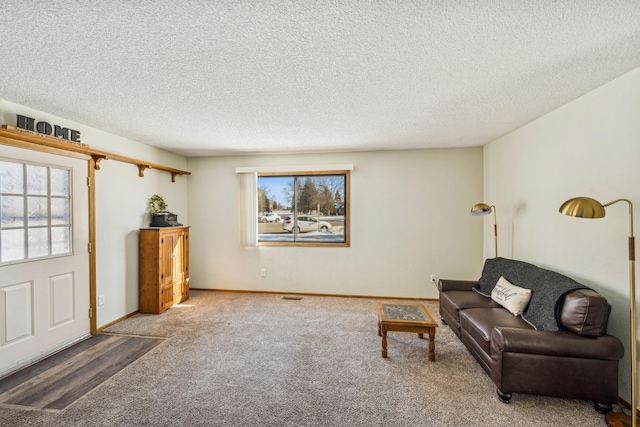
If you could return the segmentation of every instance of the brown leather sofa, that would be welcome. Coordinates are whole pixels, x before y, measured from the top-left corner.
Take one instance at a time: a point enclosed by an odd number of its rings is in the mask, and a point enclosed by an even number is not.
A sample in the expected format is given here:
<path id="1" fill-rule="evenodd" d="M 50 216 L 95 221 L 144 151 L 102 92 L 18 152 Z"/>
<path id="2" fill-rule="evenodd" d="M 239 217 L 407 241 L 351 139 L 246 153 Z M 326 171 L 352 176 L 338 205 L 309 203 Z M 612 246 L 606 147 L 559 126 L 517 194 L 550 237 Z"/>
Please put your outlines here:
<path id="1" fill-rule="evenodd" d="M 594 401 L 596 410 L 606 414 L 611 408 L 611 404 L 618 401 L 618 365 L 625 352 L 619 338 L 605 334 L 610 307 L 603 296 L 563 275 L 520 261 L 500 258 L 486 260 L 481 279 L 477 281 L 439 280 L 439 310 L 442 321 L 458 336 L 496 385 L 499 400 L 509 404 L 513 393 L 523 393 Z M 516 316 L 490 298 L 493 288 L 500 276 L 520 287 L 532 290 L 531 299 L 521 316 Z"/>

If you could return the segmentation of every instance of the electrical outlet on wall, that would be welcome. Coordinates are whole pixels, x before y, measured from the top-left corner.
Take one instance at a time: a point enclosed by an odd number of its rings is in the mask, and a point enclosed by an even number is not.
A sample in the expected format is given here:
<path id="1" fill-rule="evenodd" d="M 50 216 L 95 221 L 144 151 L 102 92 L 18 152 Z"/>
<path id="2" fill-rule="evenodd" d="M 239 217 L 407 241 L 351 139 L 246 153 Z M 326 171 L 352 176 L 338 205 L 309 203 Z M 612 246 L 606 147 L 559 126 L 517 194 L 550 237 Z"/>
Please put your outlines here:
<path id="1" fill-rule="evenodd" d="M 102 294 L 98 296 L 98 305 L 104 305 L 105 303 L 105 296 L 106 295 Z"/>
<path id="2" fill-rule="evenodd" d="M 437 281 L 437 275 L 435 274 L 431 274 L 430 278 L 430 282 L 432 283 L 436 283 Z"/>
<path id="3" fill-rule="evenodd" d="M 264 268 L 262 268 L 260 272 L 261 277 L 266 277 L 266 269 Z"/>

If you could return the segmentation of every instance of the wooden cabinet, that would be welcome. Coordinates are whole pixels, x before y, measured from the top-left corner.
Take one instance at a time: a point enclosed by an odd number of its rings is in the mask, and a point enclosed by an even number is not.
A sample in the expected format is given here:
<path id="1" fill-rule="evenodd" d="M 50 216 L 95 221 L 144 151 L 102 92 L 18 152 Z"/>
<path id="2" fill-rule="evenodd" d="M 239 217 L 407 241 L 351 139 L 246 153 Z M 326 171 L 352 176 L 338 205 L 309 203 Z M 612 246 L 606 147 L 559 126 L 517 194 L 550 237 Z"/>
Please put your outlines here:
<path id="1" fill-rule="evenodd" d="M 171 306 L 189 298 L 189 227 L 182 226 L 180 227 L 156 227 L 140 229 L 140 312 L 155 313 L 161 313 Z"/>

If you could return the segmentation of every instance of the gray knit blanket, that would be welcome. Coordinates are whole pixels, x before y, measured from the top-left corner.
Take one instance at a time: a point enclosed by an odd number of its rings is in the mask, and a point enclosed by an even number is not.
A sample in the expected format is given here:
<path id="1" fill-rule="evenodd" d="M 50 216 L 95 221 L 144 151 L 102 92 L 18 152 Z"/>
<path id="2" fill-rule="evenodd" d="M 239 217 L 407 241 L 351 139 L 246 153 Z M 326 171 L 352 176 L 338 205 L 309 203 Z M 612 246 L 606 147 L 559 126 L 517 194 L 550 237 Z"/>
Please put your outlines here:
<path id="1" fill-rule="evenodd" d="M 523 319 L 533 326 L 536 330 L 553 331 L 560 330 L 560 307 L 564 294 L 575 289 L 591 289 L 570 278 L 561 274 L 521 261 L 497 257 L 492 259 L 487 259 L 477 286 L 474 290 L 484 296 L 491 297 L 491 293 L 501 275 L 514 285 L 532 290 L 531 300 L 522 315 Z"/>

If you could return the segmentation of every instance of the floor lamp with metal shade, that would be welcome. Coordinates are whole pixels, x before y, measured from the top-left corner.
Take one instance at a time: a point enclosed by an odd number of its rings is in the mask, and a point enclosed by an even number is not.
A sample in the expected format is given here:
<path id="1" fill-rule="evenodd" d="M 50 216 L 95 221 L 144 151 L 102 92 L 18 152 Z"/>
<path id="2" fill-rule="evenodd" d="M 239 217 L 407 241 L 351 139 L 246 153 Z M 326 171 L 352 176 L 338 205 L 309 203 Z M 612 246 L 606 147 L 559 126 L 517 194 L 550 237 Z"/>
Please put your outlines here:
<path id="1" fill-rule="evenodd" d="M 494 205 L 490 205 L 483 203 L 479 203 L 474 205 L 471 209 L 471 215 L 476 216 L 482 216 L 487 215 L 493 212 L 494 216 L 494 229 L 495 251 L 495 256 L 498 257 L 498 249 L 497 228 L 496 213 L 496 209 Z"/>
<path id="2" fill-rule="evenodd" d="M 559 210 L 561 213 L 569 216 L 585 218 L 601 218 L 605 216 L 605 208 L 618 202 L 627 202 L 629 206 L 630 223 L 629 246 L 629 277 L 630 317 L 631 339 L 630 343 L 631 351 L 631 386 L 632 390 L 631 403 L 631 417 L 618 413 L 608 413 L 605 417 L 608 427 L 621 426 L 630 426 L 637 427 L 637 376 L 636 311 L 635 282 L 635 245 L 633 231 L 633 207 L 632 202 L 626 199 L 619 199 L 603 204 L 589 197 L 577 197 L 569 200 L 562 204 Z"/>

